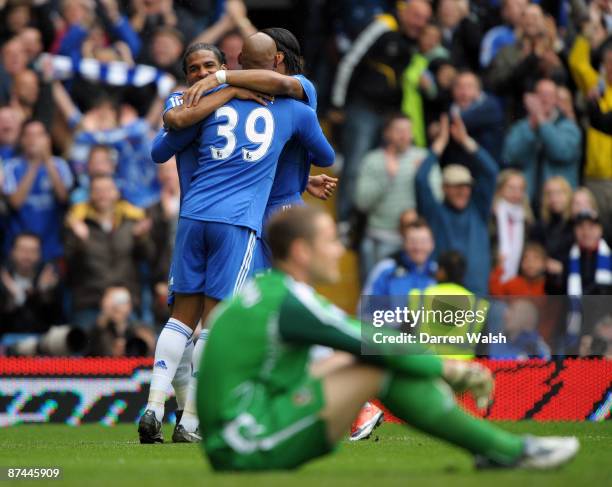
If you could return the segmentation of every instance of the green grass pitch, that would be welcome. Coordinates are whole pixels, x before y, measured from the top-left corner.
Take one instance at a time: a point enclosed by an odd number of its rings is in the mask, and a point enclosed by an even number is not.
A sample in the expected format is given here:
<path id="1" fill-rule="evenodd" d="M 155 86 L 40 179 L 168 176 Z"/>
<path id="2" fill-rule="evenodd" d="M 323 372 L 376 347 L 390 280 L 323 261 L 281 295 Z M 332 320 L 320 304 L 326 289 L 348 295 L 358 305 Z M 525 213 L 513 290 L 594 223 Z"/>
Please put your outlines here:
<path id="1" fill-rule="evenodd" d="M 94 425 L 75 427 L 60 425 L 23 425 L 0 429 L 0 466 L 58 466 L 64 469 L 63 480 L 2 482 L 2 485 L 28 485 L 115 486 L 119 485 L 158 486 L 198 485 L 215 486 L 273 486 L 361 486 L 380 487 L 388 485 L 409 486 L 470 486 L 515 487 L 563 485 L 575 487 L 612 485 L 612 421 L 601 423 L 503 423 L 504 427 L 516 432 L 544 435 L 577 435 L 583 448 L 573 462 L 558 470 L 549 472 L 509 471 L 477 472 L 473 469 L 470 456 L 456 449 L 396 424 L 386 424 L 379 428 L 371 440 L 357 443 L 343 442 L 337 454 L 315 461 L 296 471 L 265 474 L 214 474 L 210 469 L 199 447 L 185 444 L 139 445 L 135 425 L 109 427 Z M 171 426 L 165 426 L 165 438 L 171 438 Z"/>

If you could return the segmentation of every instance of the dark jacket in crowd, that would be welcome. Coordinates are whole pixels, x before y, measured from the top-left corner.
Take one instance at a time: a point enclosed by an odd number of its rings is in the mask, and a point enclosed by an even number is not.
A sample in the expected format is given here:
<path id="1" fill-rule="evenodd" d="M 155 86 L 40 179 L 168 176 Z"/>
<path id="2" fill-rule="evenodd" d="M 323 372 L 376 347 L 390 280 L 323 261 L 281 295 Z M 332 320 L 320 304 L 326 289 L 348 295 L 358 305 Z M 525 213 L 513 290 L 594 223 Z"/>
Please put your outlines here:
<path id="1" fill-rule="evenodd" d="M 124 286 L 128 288 L 135 308 L 140 308 L 140 279 L 138 267 L 139 261 L 151 259 L 155 247 L 148 236 L 138 238 L 133 235 L 135 224 L 146 216 L 142 210 L 123 201 L 117 204 L 115 226 L 110 232 L 106 232 L 95 220 L 95 211 L 86 203 L 75 205 L 68 218 L 83 218 L 89 230 L 89 238 L 82 240 L 69 229 L 66 234 L 65 249 L 69 272 L 69 286 L 72 291 L 73 310 L 79 310 L 98 307 L 105 289 L 112 286 Z"/>
<path id="2" fill-rule="evenodd" d="M 452 250 L 460 252 L 466 260 L 467 266 L 464 283 L 466 288 L 477 294 L 486 294 L 488 289 L 488 279 L 491 265 L 488 223 L 498 170 L 497 165 L 484 148 L 480 147 L 473 156 L 472 167 L 474 167 L 473 176 L 475 180 L 470 201 L 464 210 L 458 211 L 445 202 L 441 203 L 436 200 L 428 183 L 429 173 L 438 160 L 432 151 L 421 165 L 415 178 L 418 211 L 428 222 L 432 229 L 435 240 L 435 252 L 436 256 L 446 251 Z"/>

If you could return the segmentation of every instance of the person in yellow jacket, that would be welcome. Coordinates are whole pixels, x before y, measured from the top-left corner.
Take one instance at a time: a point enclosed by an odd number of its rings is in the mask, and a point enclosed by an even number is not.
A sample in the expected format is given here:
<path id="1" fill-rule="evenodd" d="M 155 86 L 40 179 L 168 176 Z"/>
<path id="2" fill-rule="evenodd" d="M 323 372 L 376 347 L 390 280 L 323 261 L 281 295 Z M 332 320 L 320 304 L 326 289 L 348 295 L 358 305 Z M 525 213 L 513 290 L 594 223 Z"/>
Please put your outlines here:
<path id="1" fill-rule="evenodd" d="M 590 123 L 586 133 L 586 158 L 584 172 L 586 186 L 594 193 L 601 213 L 602 221 L 609 223 L 612 219 L 612 46 L 608 45 L 601 54 L 601 71 L 591 65 L 591 52 L 592 44 L 585 34 L 577 37 L 572 47 L 569 58 L 570 70 L 574 80 L 580 91 L 589 101 L 589 117 Z M 612 230 L 608 226 L 607 231 Z"/>
<path id="2" fill-rule="evenodd" d="M 479 344 L 471 342 L 467 334 L 476 335 L 482 332 L 485 324 L 489 303 L 485 300 L 477 296 L 462 285 L 466 265 L 464 257 L 458 252 L 450 251 L 442 254 L 438 260 L 438 270 L 435 277 L 438 283 L 428 287 L 423 292 L 417 291 L 411 292 L 409 298 L 410 308 L 415 311 L 421 310 L 420 318 L 412 330 L 417 336 L 417 341 L 422 344 L 433 353 L 454 358 L 469 359 L 474 358 Z"/>

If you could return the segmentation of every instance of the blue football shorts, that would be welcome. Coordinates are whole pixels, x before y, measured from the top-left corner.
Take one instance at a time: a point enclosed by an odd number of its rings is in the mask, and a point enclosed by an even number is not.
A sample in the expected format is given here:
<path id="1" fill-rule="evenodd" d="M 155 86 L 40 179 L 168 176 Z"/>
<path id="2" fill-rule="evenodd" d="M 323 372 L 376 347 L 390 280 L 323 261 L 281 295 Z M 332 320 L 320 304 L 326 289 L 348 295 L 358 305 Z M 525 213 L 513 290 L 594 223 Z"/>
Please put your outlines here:
<path id="1" fill-rule="evenodd" d="M 175 246 L 169 282 L 169 294 L 202 294 L 220 300 L 227 298 L 240 291 L 245 282 L 252 274 L 254 257 L 257 241 L 256 232 L 248 228 L 224 223 L 195 220 L 181 217 L 178 223 Z"/>

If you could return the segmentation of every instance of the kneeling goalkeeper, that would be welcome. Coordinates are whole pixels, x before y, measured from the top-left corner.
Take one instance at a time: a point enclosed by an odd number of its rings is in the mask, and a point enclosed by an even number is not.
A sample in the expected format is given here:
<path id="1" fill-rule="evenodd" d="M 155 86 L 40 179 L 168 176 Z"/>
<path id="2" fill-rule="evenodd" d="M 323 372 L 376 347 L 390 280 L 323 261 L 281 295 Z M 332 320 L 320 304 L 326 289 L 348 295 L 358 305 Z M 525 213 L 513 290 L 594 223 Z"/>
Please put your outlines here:
<path id="1" fill-rule="evenodd" d="M 275 266 L 273 271 L 250 282 L 239 295 L 221 304 L 211 316 L 210 336 L 199 373 L 198 408 L 204 448 L 214 469 L 236 471 L 290 469 L 333 451 L 334 447 L 346 434 L 363 404 L 373 397 L 378 397 L 393 414 L 419 430 L 470 451 L 480 467 L 535 468 L 553 468 L 571 459 L 579 449 L 576 438 L 540 438 L 511 434 L 486 421 L 469 415 L 455 403 L 453 391 L 469 391 L 480 405 L 489 402 L 493 387 L 491 373 L 478 363 L 443 359 L 419 352 L 397 355 L 386 354 L 361 355 L 362 340 L 359 322 L 347 316 L 316 293 L 311 285 L 333 283 L 339 279 L 339 260 L 345 250 L 338 239 L 334 221 L 319 209 L 296 207 L 278 214 L 270 221 L 267 232 Z M 336 355 L 317 363 L 311 361 L 311 347 L 321 345 L 337 349 Z M 384 333 L 398 333 L 391 329 L 381 328 Z"/>

